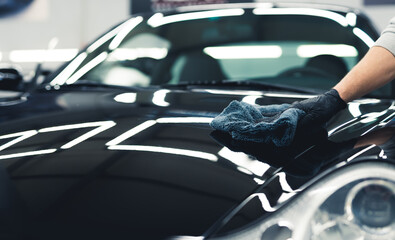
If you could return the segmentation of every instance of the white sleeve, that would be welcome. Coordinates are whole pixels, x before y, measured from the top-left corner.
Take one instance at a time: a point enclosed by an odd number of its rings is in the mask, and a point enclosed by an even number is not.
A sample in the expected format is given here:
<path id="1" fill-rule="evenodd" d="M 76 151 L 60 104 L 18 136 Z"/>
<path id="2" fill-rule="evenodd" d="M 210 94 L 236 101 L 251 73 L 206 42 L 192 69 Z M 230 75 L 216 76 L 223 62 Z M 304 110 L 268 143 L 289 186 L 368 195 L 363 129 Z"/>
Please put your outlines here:
<path id="1" fill-rule="evenodd" d="M 385 48 L 388 50 L 395 56 L 395 17 L 393 17 L 390 21 L 389 25 L 385 28 L 380 37 L 375 43 L 374 46 L 380 46 Z"/>

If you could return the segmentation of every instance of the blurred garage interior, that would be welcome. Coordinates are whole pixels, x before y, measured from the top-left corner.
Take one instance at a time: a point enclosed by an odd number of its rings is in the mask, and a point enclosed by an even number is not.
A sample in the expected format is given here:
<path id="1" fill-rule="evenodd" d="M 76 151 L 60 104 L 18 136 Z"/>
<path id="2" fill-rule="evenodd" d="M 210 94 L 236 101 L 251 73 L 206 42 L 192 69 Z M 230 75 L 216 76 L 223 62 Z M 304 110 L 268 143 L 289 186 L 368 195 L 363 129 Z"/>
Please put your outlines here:
<path id="1" fill-rule="evenodd" d="M 0 45 L 0 67 L 12 66 L 20 70 L 27 79 L 34 74 L 34 70 L 39 62 L 49 72 L 54 70 L 64 62 L 69 60 L 77 54 L 78 50 L 93 41 L 96 37 L 132 14 L 154 10 L 166 10 L 179 6 L 199 4 L 212 4 L 230 2 L 276 2 L 277 0 L 272 1 L 262 0 L 99 0 L 70 0 L 66 1 L 60 0 L 0 0 L 0 28 L 1 32 Z M 360 9 L 371 18 L 379 31 L 384 28 L 395 11 L 395 0 L 312 0 L 308 1 L 292 0 L 286 2 L 304 2 L 338 4 Z"/>

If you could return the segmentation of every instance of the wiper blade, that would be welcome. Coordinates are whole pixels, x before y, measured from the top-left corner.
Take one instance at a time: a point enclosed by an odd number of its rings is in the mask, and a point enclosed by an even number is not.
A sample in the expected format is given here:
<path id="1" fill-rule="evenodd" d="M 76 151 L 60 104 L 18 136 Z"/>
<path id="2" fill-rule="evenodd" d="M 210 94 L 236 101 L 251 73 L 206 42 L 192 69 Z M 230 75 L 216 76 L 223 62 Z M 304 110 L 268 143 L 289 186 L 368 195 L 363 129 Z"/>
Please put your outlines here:
<path id="1" fill-rule="evenodd" d="M 139 87 L 133 86 L 125 86 L 117 85 L 105 84 L 100 82 L 88 80 L 78 80 L 78 81 L 72 84 L 68 84 L 62 85 L 62 88 L 76 88 L 87 87 L 98 88 L 117 89 L 129 89 L 127 90 L 134 89 L 139 89 Z"/>
<path id="2" fill-rule="evenodd" d="M 244 84 L 255 87 L 265 89 L 265 88 L 269 89 L 278 90 L 290 91 L 300 93 L 317 94 L 321 94 L 325 91 L 323 90 L 310 88 L 304 87 L 291 86 L 282 84 L 270 83 L 260 81 L 248 80 L 245 80 L 241 81 L 237 81 L 237 83 L 241 85 Z M 232 81 L 224 81 L 227 82 L 234 82 Z"/>
<path id="3" fill-rule="evenodd" d="M 303 87 L 298 87 L 286 85 L 279 84 L 267 83 L 261 81 L 245 80 L 237 80 L 239 81 L 231 80 L 226 80 L 222 81 L 212 81 L 190 82 L 191 83 L 186 82 L 175 84 L 165 84 L 159 86 L 166 88 L 186 88 L 184 89 L 203 87 L 236 87 L 253 88 L 256 90 L 267 90 L 288 91 L 298 93 L 313 94 L 315 95 L 324 93 L 324 90 L 315 89 Z"/>

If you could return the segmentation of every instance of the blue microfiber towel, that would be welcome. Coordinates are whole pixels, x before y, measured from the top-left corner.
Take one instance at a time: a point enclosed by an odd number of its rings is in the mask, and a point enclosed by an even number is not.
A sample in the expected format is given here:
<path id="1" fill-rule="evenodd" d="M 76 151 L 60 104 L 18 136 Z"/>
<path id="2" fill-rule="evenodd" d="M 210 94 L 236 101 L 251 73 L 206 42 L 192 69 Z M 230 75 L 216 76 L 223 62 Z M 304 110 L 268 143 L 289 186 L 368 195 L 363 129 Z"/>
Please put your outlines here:
<path id="1" fill-rule="evenodd" d="M 272 105 L 264 106 L 252 105 L 247 103 L 234 100 L 216 117 L 212 121 L 210 124 L 214 129 L 227 132 L 236 140 L 249 141 L 263 143 L 272 143 L 279 147 L 287 146 L 291 144 L 295 134 L 298 120 L 305 115 L 305 112 L 296 108 L 289 108 L 290 104 Z"/>

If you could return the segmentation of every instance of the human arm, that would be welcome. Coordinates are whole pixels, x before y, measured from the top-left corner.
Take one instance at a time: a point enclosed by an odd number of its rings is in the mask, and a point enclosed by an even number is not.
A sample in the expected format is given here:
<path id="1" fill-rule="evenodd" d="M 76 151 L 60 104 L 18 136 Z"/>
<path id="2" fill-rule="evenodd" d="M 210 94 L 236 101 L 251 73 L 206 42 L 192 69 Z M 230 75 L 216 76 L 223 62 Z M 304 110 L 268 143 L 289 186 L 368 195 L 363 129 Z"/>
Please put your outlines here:
<path id="1" fill-rule="evenodd" d="M 390 51 L 383 47 L 379 46 L 373 46 L 364 57 L 342 80 L 334 87 L 338 92 L 341 98 L 346 102 L 348 102 L 358 98 L 386 84 L 395 78 L 395 56 Z"/>
<path id="2" fill-rule="evenodd" d="M 346 102 L 348 102 L 358 98 L 380 87 L 381 87 L 395 78 L 395 18 L 393 18 L 373 47 L 368 52 L 358 64 L 334 87 L 338 92 L 341 98 Z"/>
<path id="3" fill-rule="evenodd" d="M 294 103 L 293 106 L 306 112 L 305 116 L 299 120 L 298 125 L 303 128 L 315 125 L 321 125 L 325 123 L 339 111 L 347 106 L 346 103 L 363 96 L 368 93 L 386 84 L 395 78 L 395 18 L 393 18 L 378 40 L 376 41 L 374 45 L 356 66 L 335 86 L 328 92 L 314 98 Z"/>

